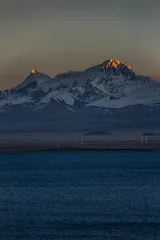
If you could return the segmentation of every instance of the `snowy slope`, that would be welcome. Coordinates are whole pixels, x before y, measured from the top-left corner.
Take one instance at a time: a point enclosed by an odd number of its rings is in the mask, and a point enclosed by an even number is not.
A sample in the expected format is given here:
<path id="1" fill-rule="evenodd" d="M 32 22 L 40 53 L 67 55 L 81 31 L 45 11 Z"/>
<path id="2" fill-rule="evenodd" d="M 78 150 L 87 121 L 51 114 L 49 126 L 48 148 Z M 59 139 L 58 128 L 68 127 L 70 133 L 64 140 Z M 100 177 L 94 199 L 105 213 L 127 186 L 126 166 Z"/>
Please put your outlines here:
<path id="1" fill-rule="evenodd" d="M 52 84 L 53 84 L 54 80 L 54 79 L 42 73 L 35 71 L 37 70 L 32 70 L 31 74 L 21 83 L 16 87 L 15 86 L 15 90 L 23 89 L 24 88 L 28 86 L 28 88 L 31 84 L 35 83 L 38 88 L 44 90 L 46 92 L 47 92 Z"/>

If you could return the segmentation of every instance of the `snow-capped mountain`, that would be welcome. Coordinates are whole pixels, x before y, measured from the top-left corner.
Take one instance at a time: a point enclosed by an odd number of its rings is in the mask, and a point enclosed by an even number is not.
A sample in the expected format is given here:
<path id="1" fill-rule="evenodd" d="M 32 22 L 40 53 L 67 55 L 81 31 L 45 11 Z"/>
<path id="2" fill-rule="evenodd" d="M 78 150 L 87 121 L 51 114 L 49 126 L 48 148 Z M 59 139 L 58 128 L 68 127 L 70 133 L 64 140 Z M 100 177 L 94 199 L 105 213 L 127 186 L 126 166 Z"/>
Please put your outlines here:
<path id="1" fill-rule="evenodd" d="M 21 83 L 14 88 L 0 92 L 0 101 L 1 119 L 7 119 L 3 116 L 9 116 L 16 120 L 20 114 L 24 118 L 30 114 L 31 118 L 45 120 L 50 121 L 50 119 L 66 121 L 81 119 L 84 122 L 93 117 L 97 119 L 101 116 L 106 122 L 106 118 L 109 119 L 109 114 L 116 115 L 121 113 L 124 118 L 130 111 L 130 114 L 136 111 L 140 117 L 142 112 L 150 111 L 150 114 L 153 110 L 159 111 L 160 97 L 160 84 L 148 77 L 137 75 L 130 66 L 118 60 L 110 59 L 99 65 L 89 68 L 82 72 L 71 72 L 60 74 L 52 78 L 42 73 L 32 70 L 31 74 Z"/>
<path id="2" fill-rule="evenodd" d="M 147 77 L 137 75 L 130 66 L 117 60 L 113 60 L 111 59 L 97 66 L 90 68 L 83 72 L 70 72 L 58 75 L 54 79 L 46 75 L 33 70 L 29 76 L 20 84 L 16 87 L 0 93 L 0 104 L 1 108 L 5 108 L 6 105 L 12 105 L 32 103 L 36 107 L 42 107 L 54 100 L 65 103 L 72 106 L 78 106 L 78 102 L 85 107 L 92 106 L 111 108 L 121 108 L 130 105 L 135 105 L 139 104 L 146 105 L 157 104 L 160 100 L 160 84 Z"/>

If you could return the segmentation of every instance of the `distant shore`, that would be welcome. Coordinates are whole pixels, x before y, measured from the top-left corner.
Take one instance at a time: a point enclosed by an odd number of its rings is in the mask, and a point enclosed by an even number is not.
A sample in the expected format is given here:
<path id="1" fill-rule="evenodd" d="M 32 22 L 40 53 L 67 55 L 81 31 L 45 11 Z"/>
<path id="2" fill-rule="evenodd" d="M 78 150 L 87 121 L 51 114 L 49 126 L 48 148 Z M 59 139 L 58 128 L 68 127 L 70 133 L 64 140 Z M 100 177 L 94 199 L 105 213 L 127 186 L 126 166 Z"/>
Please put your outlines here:
<path id="1" fill-rule="evenodd" d="M 116 141 L 112 142 L 106 141 L 77 141 L 79 142 L 73 141 L 64 141 L 58 142 L 60 141 L 56 141 L 52 142 L 40 142 L 42 143 L 29 142 L 25 143 L 25 142 L 8 143 L 2 144 L 0 146 L 0 153 L 16 153 L 43 152 L 76 152 L 99 151 L 97 152 L 104 151 L 160 151 L 160 142 L 151 142 L 143 143 L 136 141 Z"/>

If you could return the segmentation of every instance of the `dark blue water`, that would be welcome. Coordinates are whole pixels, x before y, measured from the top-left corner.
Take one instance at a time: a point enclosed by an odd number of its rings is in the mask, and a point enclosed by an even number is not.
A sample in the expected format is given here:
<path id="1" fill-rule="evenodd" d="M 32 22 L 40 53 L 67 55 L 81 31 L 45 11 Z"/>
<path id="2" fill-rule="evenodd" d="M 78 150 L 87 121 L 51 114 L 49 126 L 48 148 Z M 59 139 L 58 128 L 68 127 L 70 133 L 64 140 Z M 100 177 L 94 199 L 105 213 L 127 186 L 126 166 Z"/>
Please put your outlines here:
<path id="1" fill-rule="evenodd" d="M 30 239 L 43 240 L 63 240 L 67 239 L 84 240 L 137 240 L 141 239 L 146 240 L 150 239 L 155 240 L 160 240 L 160 153 L 138 153 L 134 152 L 118 153 L 89 153 L 35 154 L 4 154 L 0 155 L 0 239 L 15 240 L 21 239 L 26 240 Z"/>

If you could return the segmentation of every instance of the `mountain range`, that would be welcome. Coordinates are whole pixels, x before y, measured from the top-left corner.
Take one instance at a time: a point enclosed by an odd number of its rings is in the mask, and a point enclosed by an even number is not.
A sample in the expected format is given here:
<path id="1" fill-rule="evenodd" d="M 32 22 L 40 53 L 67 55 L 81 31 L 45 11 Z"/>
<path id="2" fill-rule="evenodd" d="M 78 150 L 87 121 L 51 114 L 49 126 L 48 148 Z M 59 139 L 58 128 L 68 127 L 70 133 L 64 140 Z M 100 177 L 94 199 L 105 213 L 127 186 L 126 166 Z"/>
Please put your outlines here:
<path id="1" fill-rule="evenodd" d="M 32 132 L 37 131 L 43 132 L 48 131 L 59 133 L 68 132 L 82 132 L 87 135 L 90 132 L 98 132 L 105 133 L 121 131 L 136 131 L 134 130 L 148 131 L 153 130 L 157 132 L 160 126 L 159 120 L 160 118 L 160 83 L 148 77 L 137 75 L 130 66 L 118 60 L 109 59 L 101 64 L 87 69 L 81 72 L 68 72 L 60 74 L 52 78 L 33 69 L 31 74 L 20 84 L 13 88 L 0 92 L 0 132 L 19 132 L 28 131 Z"/>

